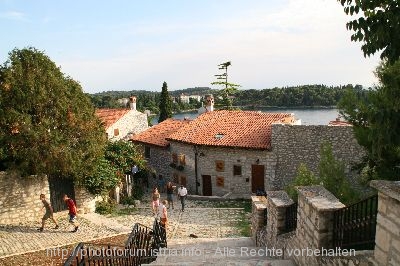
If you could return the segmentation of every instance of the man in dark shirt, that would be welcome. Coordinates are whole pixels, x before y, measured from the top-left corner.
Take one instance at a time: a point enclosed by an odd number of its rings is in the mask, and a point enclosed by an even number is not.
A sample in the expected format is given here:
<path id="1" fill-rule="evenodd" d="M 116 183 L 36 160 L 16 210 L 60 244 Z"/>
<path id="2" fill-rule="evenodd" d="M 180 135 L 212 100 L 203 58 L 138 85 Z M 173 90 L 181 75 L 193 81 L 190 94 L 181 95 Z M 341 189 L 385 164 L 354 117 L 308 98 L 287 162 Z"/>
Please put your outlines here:
<path id="1" fill-rule="evenodd" d="M 49 203 L 45 198 L 45 196 L 44 194 L 40 194 L 40 200 L 42 201 L 43 205 L 42 209 L 45 208 L 45 213 L 42 219 L 42 225 L 39 229 L 38 227 L 38 231 L 42 232 L 44 229 L 45 221 L 50 218 L 52 219 L 52 220 L 55 224 L 56 225 L 54 229 L 58 229 L 59 227 L 56 220 L 54 219 L 53 214 L 53 210 Z"/>
<path id="2" fill-rule="evenodd" d="M 76 221 L 77 209 L 74 201 L 66 195 L 64 195 L 63 198 L 64 202 L 67 204 L 69 212 L 69 222 L 74 225 L 74 230 L 71 232 L 77 232 L 79 225 L 80 224 Z"/>

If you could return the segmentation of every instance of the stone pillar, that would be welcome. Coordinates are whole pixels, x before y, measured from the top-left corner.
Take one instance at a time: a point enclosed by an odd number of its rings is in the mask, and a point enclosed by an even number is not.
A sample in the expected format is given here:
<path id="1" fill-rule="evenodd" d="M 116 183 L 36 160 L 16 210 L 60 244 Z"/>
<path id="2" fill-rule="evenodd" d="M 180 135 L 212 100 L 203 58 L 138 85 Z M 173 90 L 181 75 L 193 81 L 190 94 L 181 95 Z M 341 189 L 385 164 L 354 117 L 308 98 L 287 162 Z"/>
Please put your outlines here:
<path id="1" fill-rule="evenodd" d="M 252 237 L 255 241 L 257 245 L 259 245 L 258 236 L 257 236 L 259 231 L 265 226 L 264 216 L 264 212 L 267 207 L 267 201 L 265 197 L 263 196 L 252 196 L 252 223 L 251 225 Z"/>
<path id="2" fill-rule="evenodd" d="M 296 233 L 296 246 L 302 248 L 318 249 L 320 250 L 323 248 L 327 249 L 331 247 L 333 232 L 333 212 L 338 209 L 345 207 L 334 195 L 321 186 L 309 186 L 305 187 L 298 187 L 297 189 L 299 193 L 298 200 L 298 217 Z M 293 256 L 293 259 L 300 265 L 318 265 L 319 263 L 316 257 L 311 257 Z"/>
<path id="3" fill-rule="evenodd" d="M 395 182 L 382 180 L 374 180 L 370 182 L 370 186 L 378 190 L 378 210 L 375 245 L 374 256 L 378 265 L 400 265 L 400 181 Z"/>
<path id="4" fill-rule="evenodd" d="M 268 233 L 266 237 L 267 237 L 266 244 L 267 247 L 277 247 L 277 236 L 285 232 L 286 208 L 295 203 L 293 201 L 285 191 L 267 191 L 267 202 L 268 216 L 266 228 Z"/>

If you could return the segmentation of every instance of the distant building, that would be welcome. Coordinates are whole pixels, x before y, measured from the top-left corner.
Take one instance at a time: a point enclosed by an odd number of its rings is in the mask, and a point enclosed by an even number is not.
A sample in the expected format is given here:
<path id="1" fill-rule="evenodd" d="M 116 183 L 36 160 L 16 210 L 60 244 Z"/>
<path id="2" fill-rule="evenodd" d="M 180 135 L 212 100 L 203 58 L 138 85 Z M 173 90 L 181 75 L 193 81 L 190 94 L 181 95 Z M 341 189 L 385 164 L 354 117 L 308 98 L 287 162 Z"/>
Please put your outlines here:
<path id="1" fill-rule="evenodd" d="M 190 99 L 193 99 L 199 102 L 201 102 L 202 97 L 199 95 L 186 95 L 182 93 L 179 97 L 179 101 L 182 103 L 190 104 L 188 103 L 190 103 Z"/>
<path id="2" fill-rule="evenodd" d="M 97 109 L 96 114 L 102 121 L 106 131 L 107 136 L 109 140 L 118 140 L 122 139 L 127 140 L 131 138 L 134 135 L 144 131 L 148 128 L 148 124 L 147 115 L 136 110 L 136 96 L 131 96 L 129 102 L 130 108 L 118 109 Z"/>
<path id="3" fill-rule="evenodd" d="M 170 178 L 171 170 L 170 166 L 171 162 L 171 155 L 169 149 L 171 144 L 165 139 L 170 135 L 190 122 L 190 120 L 168 119 L 154 126 L 139 134 L 135 135 L 130 139 L 133 143 L 138 144 L 141 148 L 144 155 L 147 161 L 149 166 L 153 168 L 156 172 L 156 176 L 161 175 L 167 178 Z"/>

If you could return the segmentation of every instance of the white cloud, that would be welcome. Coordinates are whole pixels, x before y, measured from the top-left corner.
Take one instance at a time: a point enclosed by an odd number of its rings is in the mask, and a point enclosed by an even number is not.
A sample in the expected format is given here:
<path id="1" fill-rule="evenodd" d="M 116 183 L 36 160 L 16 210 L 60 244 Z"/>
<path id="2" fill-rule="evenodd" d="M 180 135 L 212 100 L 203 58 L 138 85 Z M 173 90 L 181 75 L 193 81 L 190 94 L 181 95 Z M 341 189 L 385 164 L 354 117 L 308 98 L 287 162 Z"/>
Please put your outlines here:
<path id="1" fill-rule="evenodd" d="M 8 11 L 6 12 L 0 13 L 0 18 L 9 19 L 11 20 L 26 21 L 27 19 L 24 13 L 16 11 Z"/>
<path id="2" fill-rule="evenodd" d="M 204 22 L 160 24 L 143 25 L 139 27 L 130 26 L 129 34 L 138 37 L 122 47 L 114 48 L 117 52 L 105 54 L 102 59 L 82 58 L 78 59 L 74 58 L 65 59 L 60 62 L 64 70 L 83 84 L 85 90 L 126 89 L 160 89 L 164 80 L 174 89 L 196 86 L 208 86 L 218 72 L 217 64 L 231 59 L 230 77 L 232 81 L 241 84 L 244 89 L 320 83 L 330 85 L 357 83 L 368 86 L 376 81 L 372 72 L 378 61 L 378 56 L 365 60 L 359 45 L 350 41 L 351 33 L 346 30 L 345 24 L 348 19 L 339 3 L 329 0 L 290 0 L 282 9 L 269 10 L 251 6 L 246 10 L 227 19 L 222 17 L 211 21 L 204 17 Z M 170 38 L 154 40 L 143 38 L 143 36 L 171 35 Z"/>

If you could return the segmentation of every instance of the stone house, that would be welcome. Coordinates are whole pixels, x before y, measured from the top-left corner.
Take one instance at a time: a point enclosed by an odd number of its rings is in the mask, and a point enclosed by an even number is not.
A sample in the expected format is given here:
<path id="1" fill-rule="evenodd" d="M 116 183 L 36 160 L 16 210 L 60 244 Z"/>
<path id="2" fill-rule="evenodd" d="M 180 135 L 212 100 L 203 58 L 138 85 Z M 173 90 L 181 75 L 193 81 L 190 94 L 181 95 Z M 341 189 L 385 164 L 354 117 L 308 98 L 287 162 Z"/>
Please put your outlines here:
<path id="1" fill-rule="evenodd" d="M 136 96 L 132 96 L 130 99 L 130 109 L 96 109 L 96 115 L 101 119 L 106 130 L 106 133 L 109 140 L 114 141 L 123 139 L 124 140 L 128 140 L 132 136 L 141 132 L 148 129 L 148 124 L 147 115 L 136 110 Z"/>
<path id="2" fill-rule="evenodd" d="M 188 124 L 190 120 L 168 119 L 158 124 L 139 134 L 133 136 L 133 137 L 129 140 L 136 144 L 140 147 L 146 159 L 149 166 L 155 170 L 156 176 L 162 175 L 168 179 L 170 176 L 170 165 L 171 161 L 170 144 L 166 139 L 169 135 Z"/>
<path id="3" fill-rule="evenodd" d="M 221 110 L 204 113 L 184 127 L 167 137 L 170 144 L 171 157 L 170 162 L 173 167 L 171 174 L 174 182 L 186 185 L 191 194 L 223 196 L 229 194 L 233 196 L 248 195 L 259 190 L 263 190 L 268 186 L 269 180 L 273 179 L 275 174 L 275 155 L 269 151 L 271 147 L 271 124 L 276 123 L 292 124 L 296 122 L 293 114 L 281 113 L 266 113 L 250 111 L 233 111 Z"/>

